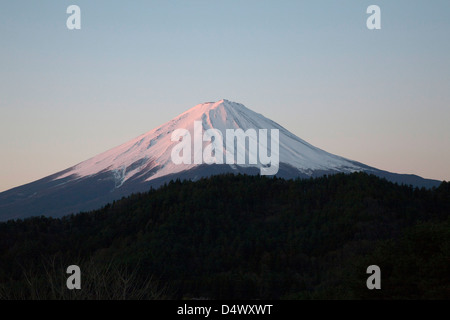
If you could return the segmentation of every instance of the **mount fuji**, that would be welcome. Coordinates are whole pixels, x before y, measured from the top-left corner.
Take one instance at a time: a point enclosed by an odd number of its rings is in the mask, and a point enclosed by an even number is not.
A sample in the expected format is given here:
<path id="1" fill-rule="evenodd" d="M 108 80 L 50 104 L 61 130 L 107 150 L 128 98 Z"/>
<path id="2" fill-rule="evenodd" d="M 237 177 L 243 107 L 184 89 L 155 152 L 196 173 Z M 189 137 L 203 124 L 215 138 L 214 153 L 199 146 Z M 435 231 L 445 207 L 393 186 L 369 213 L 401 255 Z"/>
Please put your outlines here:
<path id="1" fill-rule="evenodd" d="M 262 163 L 240 165 L 236 164 L 201 164 L 193 161 L 189 163 L 175 164 L 171 159 L 172 149 L 180 142 L 172 140 L 172 133 L 179 128 L 186 129 L 193 136 L 194 122 L 199 121 L 203 130 L 214 129 L 224 132 L 228 129 L 241 130 L 256 129 L 279 129 L 279 169 L 276 176 L 286 178 L 307 178 L 321 176 L 325 174 L 364 172 L 382 177 L 393 182 L 427 188 L 440 185 L 440 181 L 425 179 L 415 175 L 396 174 L 381 170 L 332 154 L 313 146 L 290 132 L 278 124 L 238 103 L 225 100 L 210 102 L 197 105 L 164 124 L 128 142 L 67 169 L 37 181 L 0 193 L 0 221 L 43 215 L 57 217 L 82 211 L 96 209 L 112 201 L 135 192 L 143 192 L 160 186 L 174 179 L 187 179 L 196 180 L 200 178 L 223 173 L 233 173 L 260 174 Z M 244 149 L 246 159 L 252 156 L 250 148 Z M 224 153 L 231 152 L 224 147 Z M 211 143 L 203 142 L 203 147 Z M 235 156 L 240 150 L 234 150 Z"/>

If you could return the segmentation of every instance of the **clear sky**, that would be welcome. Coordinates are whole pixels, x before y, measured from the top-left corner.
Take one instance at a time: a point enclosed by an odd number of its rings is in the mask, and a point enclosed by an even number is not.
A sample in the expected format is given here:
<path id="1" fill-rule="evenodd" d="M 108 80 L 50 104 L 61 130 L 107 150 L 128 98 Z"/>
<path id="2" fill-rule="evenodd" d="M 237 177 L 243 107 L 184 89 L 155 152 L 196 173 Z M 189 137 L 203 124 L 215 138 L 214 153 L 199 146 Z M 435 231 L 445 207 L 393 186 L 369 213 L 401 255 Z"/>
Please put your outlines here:
<path id="1" fill-rule="evenodd" d="M 413 173 L 429 178 L 450 180 L 450 1 L 372 0 L 311 1 L 267 0 L 176 0 L 140 1 L 72 0 L 0 1 L 0 191 L 32 181 L 67 168 L 150 130 L 199 103 L 224 99 L 239 102 L 277 122 L 303 139 L 322 149 L 381 169 L 399 173 Z M 366 8 L 372 4 L 380 5 L 382 30 L 369 31 L 366 26 Z M 66 26 L 66 9 L 71 3 L 81 7 L 81 30 L 69 31 Z"/>

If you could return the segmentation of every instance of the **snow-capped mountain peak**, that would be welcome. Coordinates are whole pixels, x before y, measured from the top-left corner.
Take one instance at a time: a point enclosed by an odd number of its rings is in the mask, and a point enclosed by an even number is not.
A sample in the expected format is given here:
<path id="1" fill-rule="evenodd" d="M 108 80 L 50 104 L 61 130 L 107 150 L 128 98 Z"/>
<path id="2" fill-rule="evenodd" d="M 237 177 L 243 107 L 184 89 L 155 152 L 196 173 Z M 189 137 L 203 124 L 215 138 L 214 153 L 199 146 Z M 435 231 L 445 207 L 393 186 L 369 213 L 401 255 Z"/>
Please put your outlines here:
<path id="1" fill-rule="evenodd" d="M 278 176 L 286 178 L 304 178 L 342 172 L 347 173 L 358 171 L 371 173 L 395 182 L 430 187 L 439 185 L 439 181 L 425 179 L 412 175 L 400 175 L 376 169 L 357 162 L 333 155 L 309 144 L 273 121 L 249 109 L 241 104 L 225 100 L 199 104 L 160 126 L 128 142 L 94 157 L 66 170 L 23 186 L 0 193 L 0 220 L 5 220 L 40 215 L 60 217 L 66 214 L 95 209 L 112 201 L 133 193 L 146 191 L 151 187 L 157 187 L 174 179 L 196 179 L 222 173 L 262 174 L 269 167 L 261 159 L 261 145 L 265 144 L 266 158 L 277 158 L 276 171 Z M 205 150 L 212 153 L 212 146 L 218 136 L 207 136 L 212 132 L 219 132 L 222 143 L 214 153 L 215 159 L 228 160 L 210 165 L 204 160 Z M 173 151 L 186 141 L 190 147 L 181 151 L 192 151 L 186 161 L 179 162 L 173 160 Z M 263 132 L 268 133 L 263 144 L 257 144 L 259 155 L 255 154 L 255 138 L 260 140 Z M 241 134 L 241 140 L 232 135 L 233 144 L 228 145 L 229 139 L 222 139 L 222 135 L 227 138 L 230 131 Z M 280 142 L 273 148 L 272 141 Z M 233 163 L 240 158 L 246 161 Z M 200 130 L 200 142 L 196 139 Z M 176 135 L 182 131 L 181 137 Z"/>
<path id="2" fill-rule="evenodd" d="M 253 111 L 240 104 L 223 99 L 217 102 L 208 102 L 197 105 L 162 125 L 124 144 L 96 156 L 73 167 L 61 175 L 56 177 L 55 180 L 71 176 L 77 179 L 108 171 L 112 173 L 118 187 L 128 180 L 145 177 L 146 181 L 187 170 L 199 165 L 193 161 L 189 164 L 174 164 L 171 158 L 171 152 L 177 142 L 171 141 L 171 136 L 173 131 L 180 128 L 188 130 L 193 137 L 194 121 L 201 121 L 203 130 L 216 129 L 223 133 L 228 129 L 256 130 L 263 129 L 278 129 L 280 133 L 280 144 L 279 161 L 295 168 L 304 174 L 311 175 L 315 170 L 328 171 L 352 172 L 362 169 L 353 162 L 328 153 L 313 146 L 294 135 L 276 123 Z M 252 165 L 247 164 L 243 166 L 251 166 L 260 167 L 261 164 Z M 246 156 L 249 157 L 249 150 L 246 150 Z M 203 142 L 204 147 L 209 143 Z M 227 152 L 225 145 L 223 152 Z"/>

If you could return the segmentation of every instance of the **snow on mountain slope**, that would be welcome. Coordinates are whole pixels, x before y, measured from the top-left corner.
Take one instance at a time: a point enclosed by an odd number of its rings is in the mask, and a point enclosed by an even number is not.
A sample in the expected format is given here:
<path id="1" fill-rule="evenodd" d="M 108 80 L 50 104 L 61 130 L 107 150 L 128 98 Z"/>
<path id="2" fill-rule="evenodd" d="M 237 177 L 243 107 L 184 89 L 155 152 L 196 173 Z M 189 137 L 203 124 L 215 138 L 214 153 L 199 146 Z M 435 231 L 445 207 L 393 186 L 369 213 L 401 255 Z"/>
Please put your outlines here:
<path id="1" fill-rule="evenodd" d="M 289 132 L 278 124 L 247 108 L 243 105 L 226 100 L 216 102 L 210 102 L 197 105 L 168 122 L 122 145 L 112 149 L 81 163 L 71 168 L 63 174 L 55 178 L 55 180 L 69 177 L 77 179 L 108 171 L 113 173 L 117 189 L 125 182 L 132 178 L 138 178 L 150 174 L 145 181 L 149 181 L 167 175 L 189 170 L 198 165 L 192 161 L 191 164 L 173 164 L 171 157 L 172 148 L 178 143 L 170 140 L 173 131 L 180 128 L 187 129 L 193 138 L 194 121 L 202 121 L 203 132 L 209 129 L 219 129 L 224 135 L 227 129 L 241 129 L 245 131 L 249 129 L 280 129 L 280 142 L 279 162 L 290 165 L 306 175 L 310 175 L 316 170 L 327 171 L 352 172 L 362 170 L 355 162 L 333 155 L 313 146 Z M 252 165 L 246 164 L 245 166 L 261 167 L 261 164 Z M 203 142 L 204 147 L 211 142 Z M 246 147 L 247 158 L 249 151 Z M 225 145 L 224 155 L 227 151 Z"/>

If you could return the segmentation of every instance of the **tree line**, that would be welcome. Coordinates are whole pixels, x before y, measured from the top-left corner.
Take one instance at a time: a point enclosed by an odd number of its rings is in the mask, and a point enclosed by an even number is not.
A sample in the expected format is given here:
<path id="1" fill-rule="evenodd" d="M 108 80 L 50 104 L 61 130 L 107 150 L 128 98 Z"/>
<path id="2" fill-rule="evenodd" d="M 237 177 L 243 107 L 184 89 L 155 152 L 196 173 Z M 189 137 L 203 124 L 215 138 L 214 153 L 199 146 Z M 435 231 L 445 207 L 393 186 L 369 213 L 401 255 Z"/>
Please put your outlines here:
<path id="1" fill-rule="evenodd" d="M 158 189 L 132 195 L 91 212 L 84 212 L 59 218 L 39 217 L 0 223 L 0 298 L 42 298 L 185 299 L 195 298 L 230 299 L 449 299 L 450 292 L 450 183 L 444 182 L 437 188 L 427 189 L 395 184 L 365 173 L 330 175 L 313 179 L 284 180 L 279 178 L 228 174 L 192 181 L 173 181 Z M 65 267 L 72 264 L 79 265 L 88 282 L 78 294 L 59 289 L 65 280 Z M 382 290 L 368 290 L 366 286 L 366 267 L 374 264 L 380 266 L 382 274 Z M 108 276 L 108 270 L 114 270 L 115 277 Z M 129 279 L 123 283 L 112 279 Z"/>

